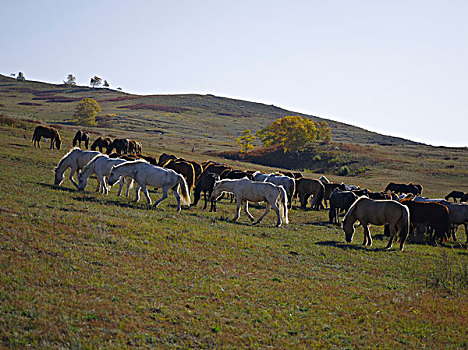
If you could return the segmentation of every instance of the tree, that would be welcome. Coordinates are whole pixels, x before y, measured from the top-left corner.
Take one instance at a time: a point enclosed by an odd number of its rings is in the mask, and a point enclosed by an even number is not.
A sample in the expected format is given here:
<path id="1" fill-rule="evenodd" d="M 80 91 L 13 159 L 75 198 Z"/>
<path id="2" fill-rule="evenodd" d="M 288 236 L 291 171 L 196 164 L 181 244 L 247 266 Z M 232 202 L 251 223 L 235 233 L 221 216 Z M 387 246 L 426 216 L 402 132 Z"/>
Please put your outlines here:
<path id="1" fill-rule="evenodd" d="M 278 145 L 282 147 L 284 152 L 293 152 L 304 149 L 307 143 L 316 140 L 318 136 L 318 127 L 317 123 L 307 118 L 303 118 L 300 116 L 287 116 L 277 120 L 267 127 L 258 131 L 257 132 L 257 136 L 265 146 Z"/>
<path id="2" fill-rule="evenodd" d="M 16 81 L 25 81 L 25 78 L 22 72 L 19 72 L 16 79 L 18 80 Z"/>
<path id="3" fill-rule="evenodd" d="M 76 107 L 74 115 L 75 119 L 73 123 L 81 125 L 93 126 L 97 125 L 95 118 L 98 112 L 101 112 L 101 108 L 97 101 L 91 98 L 83 98 Z"/>
<path id="4" fill-rule="evenodd" d="M 68 74 L 67 79 L 68 80 L 64 81 L 64 84 L 68 86 L 76 86 L 76 76 L 75 78 L 72 74 Z"/>
<path id="5" fill-rule="evenodd" d="M 252 134 L 250 130 L 248 129 L 247 129 L 242 132 L 241 136 L 235 139 L 236 143 L 240 145 L 241 148 L 240 152 L 243 154 L 247 152 L 249 150 L 254 148 L 253 143 L 256 138 L 256 136 Z"/>
<path id="6" fill-rule="evenodd" d="M 96 86 L 102 85 L 101 84 L 102 79 L 100 77 L 96 76 L 94 76 L 90 81 L 90 86 L 91 84 L 93 88 Z"/>
<path id="7" fill-rule="evenodd" d="M 103 85 L 103 86 L 107 88 L 108 87 L 110 86 L 108 82 L 106 81 L 108 80 L 104 80 Z"/>

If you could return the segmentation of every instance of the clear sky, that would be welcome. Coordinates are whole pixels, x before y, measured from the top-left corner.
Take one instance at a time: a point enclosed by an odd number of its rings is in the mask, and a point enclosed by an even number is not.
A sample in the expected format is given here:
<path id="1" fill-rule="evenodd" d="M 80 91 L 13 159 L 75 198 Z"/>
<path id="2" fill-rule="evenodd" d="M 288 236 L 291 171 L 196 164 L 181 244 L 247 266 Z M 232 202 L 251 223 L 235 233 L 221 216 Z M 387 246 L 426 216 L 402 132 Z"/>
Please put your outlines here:
<path id="1" fill-rule="evenodd" d="M 312 0 L 308 1 L 244 0 L 143 1 L 135 0 L 90 1 L 48 0 L 0 0 L 0 73 L 8 75 L 22 71 L 27 79 L 61 83 L 70 72 L 75 75 L 79 85 L 88 85 L 91 77 L 96 75 L 109 81 L 111 87 L 137 94 L 206 93 L 272 104 L 295 111 L 330 118 L 389 135 L 399 136 L 434 145 L 468 146 L 468 0 L 442 0 L 438 1 L 424 0 Z"/>

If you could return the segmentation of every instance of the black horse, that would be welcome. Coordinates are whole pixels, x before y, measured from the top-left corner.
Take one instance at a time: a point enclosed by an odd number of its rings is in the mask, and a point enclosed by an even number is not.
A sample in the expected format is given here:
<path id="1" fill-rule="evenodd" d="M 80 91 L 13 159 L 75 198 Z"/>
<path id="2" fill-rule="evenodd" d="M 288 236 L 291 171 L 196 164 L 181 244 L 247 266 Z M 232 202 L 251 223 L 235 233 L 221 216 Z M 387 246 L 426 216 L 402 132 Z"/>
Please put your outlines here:
<path id="1" fill-rule="evenodd" d="M 81 142 L 84 141 L 85 143 L 85 148 L 88 149 L 89 142 L 90 138 L 90 136 L 89 132 L 81 131 L 83 130 L 78 130 L 75 135 L 74 139 L 73 140 L 73 147 L 75 147 L 78 143 L 80 148 L 81 148 Z"/>
<path id="2" fill-rule="evenodd" d="M 202 190 L 204 193 L 205 204 L 203 209 L 206 209 L 207 207 L 208 198 L 210 197 L 214 187 L 216 181 L 220 181 L 220 177 L 218 174 L 206 172 L 203 172 L 198 180 L 196 181 L 194 193 L 194 203 L 190 206 L 196 206 L 201 196 Z M 216 211 L 216 200 L 212 200 L 211 203 L 210 211 Z M 208 197 L 206 196 L 208 192 Z"/>
<path id="3" fill-rule="evenodd" d="M 415 195 L 419 195 L 421 194 L 423 189 L 421 185 L 409 183 L 410 184 L 406 184 L 396 183 L 391 182 L 386 186 L 385 191 L 393 191 L 393 192 L 402 194 L 403 193 L 411 193 Z"/>
<path id="4" fill-rule="evenodd" d="M 117 153 L 119 154 L 124 153 L 124 154 L 129 153 L 129 140 L 127 139 L 119 139 L 117 138 L 113 140 L 113 141 L 107 149 L 107 154 L 110 154 L 115 147 Z"/>
<path id="5" fill-rule="evenodd" d="M 102 138 L 100 135 L 93 143 L 91 146 L 91 150 L 95 150 L 98 148 L 100 149 L 98 150 L 102 153 L 103 148 L 105 148 L 107 152 L 107 150 L 112 142 L 110 138 Z"/>
<path id="6" fill-rule="evenodd" d="M 457 197 L 462 203 L 462 199 L 465 195 L 465 193 L 461 191 L 459 191 L 453 190 L 455 191 L 451 191 L 445 198 L 448 202 L 449 198 L 453 198 L 454 202 L 457 202 Z"/>

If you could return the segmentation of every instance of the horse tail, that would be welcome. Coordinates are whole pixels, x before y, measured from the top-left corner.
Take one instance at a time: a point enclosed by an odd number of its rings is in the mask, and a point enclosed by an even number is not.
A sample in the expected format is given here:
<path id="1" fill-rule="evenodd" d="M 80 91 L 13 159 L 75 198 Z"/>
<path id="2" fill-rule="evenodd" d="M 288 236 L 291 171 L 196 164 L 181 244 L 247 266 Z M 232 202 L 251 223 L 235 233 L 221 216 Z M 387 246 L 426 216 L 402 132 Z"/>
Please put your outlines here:
<path id="1" fill-rule="evenodd" d="M 404 244 L 407 238 L 409 233 L 410 221 L 410 216 L 409 209 L 408 207 L 403 205 L 402 208 L 401 226 L 400 231 L 400 236 L 399 234 L 400 240 L 400 249 L 402 252 L 404 248 Z"/>
<path id="2" fill-rule="evenodd" d="M 278 203 L 280 215 L 280 217 L 285 224 L 289 224 L 288 213 L 288 200 L 287 193 L 283 186 L 279 186 L 279 198 Z"/>
<path id="3" fill-rule="evenodd" d="M 194 189 L 195 181 L 195 172 L 194 168 L 192 164 L 187 162 L 188 169 L 187 178 L 187 184 L 189 191 L 192 191 L 193 187 Z"/>
<path id="4" fill-rule="evenodd" d="M 178 183 L 180 190 L 181 204 L 184 205 L 190 205 L 191 203 L 190 195 L 189 192 L 187 184 L 183 176 L 179 174 L 177 174 L 178 178 Z"/>

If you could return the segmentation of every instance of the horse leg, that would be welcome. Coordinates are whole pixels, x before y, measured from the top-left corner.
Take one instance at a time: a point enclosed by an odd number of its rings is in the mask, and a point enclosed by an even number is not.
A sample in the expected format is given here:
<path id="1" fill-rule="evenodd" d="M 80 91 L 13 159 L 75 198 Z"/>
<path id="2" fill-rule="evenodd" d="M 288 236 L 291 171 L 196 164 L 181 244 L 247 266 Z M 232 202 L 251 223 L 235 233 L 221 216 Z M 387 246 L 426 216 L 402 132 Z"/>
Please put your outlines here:
<path id="1" fill-rule="evenodd" d="M 254 217 L 252 216 L 248 210 L 248 202 L 246 199 L 244 202 L 244 210 L 251 221 L 252 222 L 254 221 Z M 258 220 L 257 224 L 259 222 Z"/>
<path id="2" fill-rule="evenodd" d="M 152 202 L 147 189 L 146 185 L 142 185 L 141 188 L 142 189 L 144 194 L 145 194 L 148 204 L 149 205 L 151 205 Z"/>
<path id="3" fill-rule="evenodd" d="M 180 196 L 178 192 L 177 191 L 177 187 L 176 187 L 172 189 L 172 191 L 177 201 L 177 212 L 180 212 L 181 211 Z"/>
<path id="4" fill-rule="evenodd" d="M 256 224 L 260 223 L 266 215 L 270 212 L 271 208 L 271 206 L 267 201 L 266 204 L 266 209 L 265 211 L 255 223 Z M 281 225 L 281 221 L 279 221 L 279 222 Z M 278 221 L 277 220 L 277 224 L 278 226 Z"/>
<path id="5" fill-rule="evenodd" d="M 138 183 L 136 190 L 136 193 L 135 202 L 138 202 L 140 198 L 140 193 L 141 187 Z"/>
<path id="6" fill-rule="evenodd" d="M 123 176 L 119 179 L 119 190 L 117 194 L 117 196 L 120 196 L 123 189 L 124 184 L 125 180 Z"/>
<path id="7" fill-rule="evenodd" d="M 387 250 L 389 250 L 393 247 L 392 246 L 396 232 L 395 227 L 397 225 L 393 224 L 389 224 L 388 227 L 389 225 L 390 236 L 389 241 L 386 247 Z M 400 230 L 403 228 L 401 227 L 398 229 Z"/>
<path id="8" fill-rule="evenodd" d="M 167 194 L 167 190 L 166 188 L 162 188 L 162 197 L 158 200 L 155 202 L 153 207 L 157 207 L 159 204 L 160 203 L 165 199 L 166 199 L 168 195 Z"/>
<path id="9" fill-rule="evenodd" d="M 280 210 L 277 204 L 278 203 L 274 203 L 272 206 L 275 211 L 277 215 L 277 222 L 276 226 L 279 227 L 280 227 L 282 223 L 281 218 Z"/>
<path id="10" fill-rule="evenodd" d="M 236 214 L 234 218 L 233 217 L 233 221 L 237 221 L 239 219 L 240 215 L 241 208 L 242 204 L 242 200 L 240 198 L 236 198 L 237 207 L 236 212 Z"/>
<path id="11" fill-rule="evenodd" d="M 126 180 L 127 188 L 126 193 L 126 197 L 129 197 L 130 189 L 133 184 L 134 180 L 131 178 L 127 178 Z"/>
<path id="12" fill-rule="evenodd" d="M 69 178 L 75 187 L 78 188 L 78 185 L 74 179 L 73 176 L 75 172 L 79 172 L 76 168 L 72 167 L 71 166 L 71 170 L 70 173 Z"/>
<path id="13" fill-rule="evenodd" d="M 371 246 L 372 244 L 372 240 L 368 224 L 363 224 L 364 234 L 364 238 L 363 245 L 367 246 Z"/>

